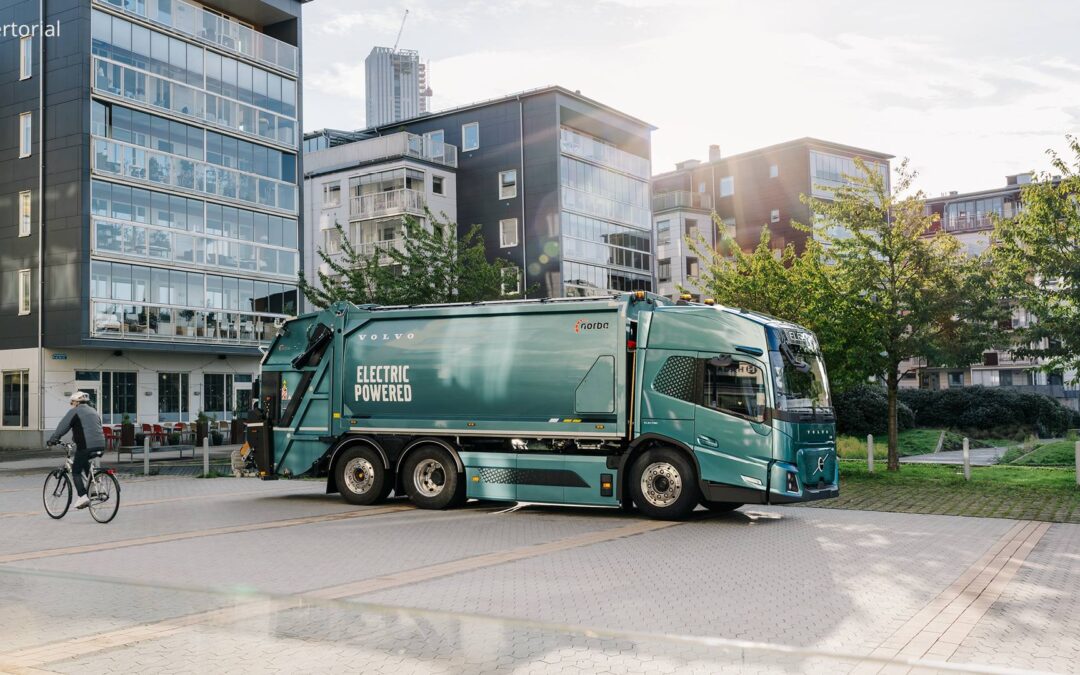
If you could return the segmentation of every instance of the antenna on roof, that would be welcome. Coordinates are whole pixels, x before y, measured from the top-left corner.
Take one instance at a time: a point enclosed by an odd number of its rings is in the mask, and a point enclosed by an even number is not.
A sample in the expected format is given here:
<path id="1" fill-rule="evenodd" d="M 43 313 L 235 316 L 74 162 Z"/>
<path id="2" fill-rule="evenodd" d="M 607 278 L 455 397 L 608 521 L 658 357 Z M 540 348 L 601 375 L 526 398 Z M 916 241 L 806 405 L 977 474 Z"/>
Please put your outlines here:
<path id="1" fill-rule="evenodd" d="M 398 34 L 392 49 L 392 52 L 396 52 L 398 44 L 400 40 L 407 17 L 409 13 L 409 9 L 406 9 L 403 18 Z"/>

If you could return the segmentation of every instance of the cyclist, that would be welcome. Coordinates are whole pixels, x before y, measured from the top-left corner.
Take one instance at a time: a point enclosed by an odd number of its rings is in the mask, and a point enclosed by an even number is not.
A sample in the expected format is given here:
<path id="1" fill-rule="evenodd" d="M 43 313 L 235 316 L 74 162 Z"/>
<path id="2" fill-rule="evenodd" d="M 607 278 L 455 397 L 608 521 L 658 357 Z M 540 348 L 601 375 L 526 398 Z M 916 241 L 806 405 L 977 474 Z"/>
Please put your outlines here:
<path id="1" fill-rule="evenodd" d="M 74 506 L 78 509 L 86 508 L 90 503 L 84 483 L 84 475 L 88 473 L 91 454 L 105 449 L 105 440 L 99 415 L 95 409 L 89 404 L 90 398 L 86 392 L 76 391 L 70 398 L 71 408 L 62 419 L 57 428 L 47 442 L 49 446 L 56 445 L 67 432 L 71 431 L 76 450 L 72 467 L 72 476 L 78 496 Z"/>

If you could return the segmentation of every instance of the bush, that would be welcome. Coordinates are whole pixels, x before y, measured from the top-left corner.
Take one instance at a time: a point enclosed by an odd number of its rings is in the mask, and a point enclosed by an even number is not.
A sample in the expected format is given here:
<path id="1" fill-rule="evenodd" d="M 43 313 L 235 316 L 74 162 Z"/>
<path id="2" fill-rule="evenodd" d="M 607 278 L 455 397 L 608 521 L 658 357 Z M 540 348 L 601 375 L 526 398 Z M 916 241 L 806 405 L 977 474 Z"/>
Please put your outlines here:
<path id="1" fill-rule="evenodd" d="M 941 390 L 900 390 L 900 398 L 913 412 L 917 426 L 960 429 L 972 436 L 992 436 L 1018 439 L 1030 433 L 1043 437 L 1062 436 L 1072 424 L 1077 414 L 1066 408 L 1052 398 L 1043 395 L 1019 391 L 1004 387 L 966 387 Z"/>
<path id="2" fill-rule="evenodd" d="M 887 433 L 888 421 L 888 404 L 886 392 L 880 386 L 860 385 L 835 394 L 834 399 L 838 433 L 860 437 L 864 437 L 868 434 L 882 435 Z M 913 428 L 915 420 L 912 410 L 905 404 L 897 401 L 898 431 Z"/>

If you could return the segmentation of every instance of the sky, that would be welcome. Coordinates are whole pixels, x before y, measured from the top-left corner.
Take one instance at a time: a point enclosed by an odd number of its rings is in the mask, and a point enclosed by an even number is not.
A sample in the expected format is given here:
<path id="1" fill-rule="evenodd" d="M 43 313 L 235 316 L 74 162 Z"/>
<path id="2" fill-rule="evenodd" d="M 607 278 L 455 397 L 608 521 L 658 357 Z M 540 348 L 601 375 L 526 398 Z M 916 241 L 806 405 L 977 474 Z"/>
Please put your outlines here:
<path id="1" fill-rule="evenodd" d="M 558 84 L 651 123 L 653 174 L 672 170 L 676 161 L 707 158 L 709 144 L 719 144 L 724 156 L 809 135 L 907 158 L 919 175 L 916 184 L 929 195 L 989 189 L 1004 185 L 1006 175 L 1050 168 L 1047 149 L 1065 150 L 1067 133 L 1080 133 L 1080 3 L 1067 1 L 997 2 L 834 0 L 797 1 L 659 0 L 315 0 L 304 6 L 304 130 L 364 128 L 364 59 L 374 46 L 393 46 L 406 7 L 410 12 L 398 47 L 418 50 L 429 65 L 434 111 L 547 85 Z"/>

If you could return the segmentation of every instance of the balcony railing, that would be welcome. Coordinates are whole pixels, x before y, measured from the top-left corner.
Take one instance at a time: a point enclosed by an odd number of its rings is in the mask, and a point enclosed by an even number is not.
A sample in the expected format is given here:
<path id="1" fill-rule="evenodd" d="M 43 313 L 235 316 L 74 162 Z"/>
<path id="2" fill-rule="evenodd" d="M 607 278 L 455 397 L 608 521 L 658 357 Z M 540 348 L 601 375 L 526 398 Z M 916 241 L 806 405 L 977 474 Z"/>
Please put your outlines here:
<path id="1" fill-rule="evenodd" d="M 395 239 L 363 243 L 356 246 L 358 252 L 364 255 L 372 255 L 377 252 L 384 253 L 392 249 L 400 252 L 404 252 L 405 239 L 401 238 Z"/>
<path id="2" fill-rule="evenodd" d="M 305 157 L 305 171 L 316 172 L 339 165 L 345 160 L 351 165 L 401 157 L 411 157 L 454 168 L 458 166 L 457 147 L 451 144 L 433 141 L 429 138 L 406 132 L 397 133 L 351 142 L 330 148 L 308 152 Z"/>
<path id="3" fill-rule="evenodd" d="M 106 301 L 92 301 L 91 306 L 91 336 L 97 338 L 227 345 L 256 346 L 270 342 L 276 334 L 275 320 L 283 320 L 287 317 L 216 310 L 199 310 L 157 306 L 148 304 Z"/>
<path id="4" fill-rule="evenodd" d="M 408 213 L 422 215 L 426 204 L 423 193 L 412 189 L 400 189 L 383 192 L 351 197 L 350 204 L 350 219 L 363 219 L 388 215 L 394 215 Z"/>
<path id="5" fill-rule="evenodd" d="M 674 191 L 652 195 L 652 212 L 657 212 L 671 209 L 684 208 L 703 210 L 712 210 L 713 206 L 712 195 L 685 191 Z"/>
<path id="6" fill-rule="evenodd" d="M 988 230 L 993 228 L 993 220 L 988 216 L 957 216 L 955 217 L 947 217 L 943 220 L 944 226 L 944 230 L 951 233 L 984 230 Z"/>
<path id="7" fill-rule="evenodd" d="M 230 51 L 295 75 L 298 71 L 298 49 L 293 46 L 183 0 L 174 0 L 170 3 L 146 2 L 139 0 L 96 0 L 102 4 L 111 6 L 130 14 L 173 29 Z"/>

